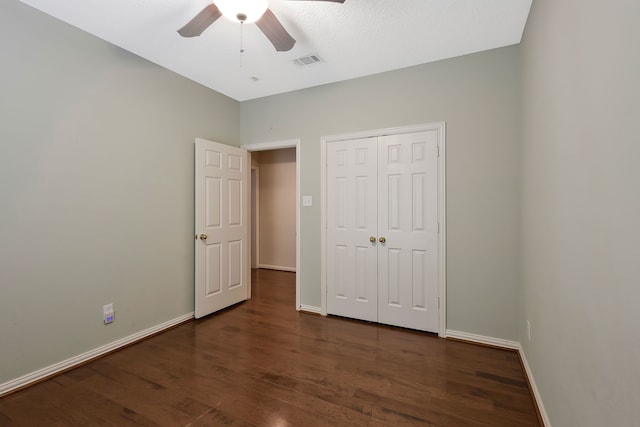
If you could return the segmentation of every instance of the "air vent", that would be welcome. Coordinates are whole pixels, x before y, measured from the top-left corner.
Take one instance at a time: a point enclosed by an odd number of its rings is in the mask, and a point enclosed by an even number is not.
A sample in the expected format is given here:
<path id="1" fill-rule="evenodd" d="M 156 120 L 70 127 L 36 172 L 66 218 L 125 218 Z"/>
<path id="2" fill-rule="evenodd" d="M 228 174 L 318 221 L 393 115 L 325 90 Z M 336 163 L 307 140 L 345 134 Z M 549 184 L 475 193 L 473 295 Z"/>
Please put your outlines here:
<path id="1" fill-rule="evenodd" d="M 294 63 L 300 66 L 306 66 L 322 62 L 322 59 L 316 54 L 312 54 L 310 55 L 304 56 L 293 60 Z"/>

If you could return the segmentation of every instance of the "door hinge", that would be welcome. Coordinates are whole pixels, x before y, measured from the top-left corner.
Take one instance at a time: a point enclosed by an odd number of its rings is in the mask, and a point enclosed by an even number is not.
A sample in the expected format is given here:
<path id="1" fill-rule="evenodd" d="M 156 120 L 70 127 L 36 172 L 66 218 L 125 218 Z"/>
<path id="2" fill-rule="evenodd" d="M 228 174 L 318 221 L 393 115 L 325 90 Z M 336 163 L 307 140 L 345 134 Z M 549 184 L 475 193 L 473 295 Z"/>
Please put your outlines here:
<path id="1" fill-rule="evenodd" d="M 438 222 L 438 234 L 440 234 L 440 222 Z"/>
<path id="2" fill-rule="evenodd" d="M 438 297 L 438 309 L 440 309 L 440 297 Z"/>
<path id="3" fill-rule="evenodd" d="M 436 146 L 437 150 L 437 157 L 440 157 L 440 150 L 439 146 Z"/>

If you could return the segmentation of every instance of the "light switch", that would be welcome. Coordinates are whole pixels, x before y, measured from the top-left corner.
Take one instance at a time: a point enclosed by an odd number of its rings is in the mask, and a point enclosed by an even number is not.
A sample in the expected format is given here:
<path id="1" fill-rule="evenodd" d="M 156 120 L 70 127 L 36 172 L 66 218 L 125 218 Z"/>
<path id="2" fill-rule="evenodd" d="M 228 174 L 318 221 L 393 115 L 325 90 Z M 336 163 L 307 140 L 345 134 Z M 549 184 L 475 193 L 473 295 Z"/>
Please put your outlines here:
<path id="1" fill-rule="evenodd" d="M 312 205 L 312 196 L 308 195 L 304 195 L 306 196 L 303 196 L 303 206 L 306 207 L 311 207 Z"/>

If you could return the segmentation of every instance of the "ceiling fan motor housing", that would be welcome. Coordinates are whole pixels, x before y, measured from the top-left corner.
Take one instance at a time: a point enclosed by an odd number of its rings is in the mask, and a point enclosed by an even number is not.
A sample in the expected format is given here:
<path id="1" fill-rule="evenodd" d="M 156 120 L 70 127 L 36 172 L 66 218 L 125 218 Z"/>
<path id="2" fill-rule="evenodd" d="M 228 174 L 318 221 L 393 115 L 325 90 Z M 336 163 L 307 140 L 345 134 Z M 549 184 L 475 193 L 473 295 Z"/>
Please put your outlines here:
<path id="1" fill-rule="evenodd" d="M 213 0 L 183 27 L 177 31 L 182 37 L 195 37 L 199 35 L 219 18 L 223 16 L 232 21 L 236 20 L 242 24 L 256 22 L 257 26 L 279 52 L 291 50 L 296 42 L 286 30 L 268 7 L 269 0 Z M 344 3 L 345 0 L 315 0 L 320 1 L 339 3 Z"/>

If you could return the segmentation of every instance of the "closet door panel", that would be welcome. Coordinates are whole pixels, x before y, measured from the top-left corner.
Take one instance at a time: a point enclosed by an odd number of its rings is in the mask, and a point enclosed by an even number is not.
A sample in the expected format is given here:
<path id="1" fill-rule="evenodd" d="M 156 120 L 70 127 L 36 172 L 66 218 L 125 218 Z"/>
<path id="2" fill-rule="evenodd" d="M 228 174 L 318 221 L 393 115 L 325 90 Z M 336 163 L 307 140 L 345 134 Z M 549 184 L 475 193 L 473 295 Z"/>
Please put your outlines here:
<path id="1" fill-rule="evenodd" d="M 382 323 L 428 331 L 438 332 L 438 307 L 437 236 L 438 230 L 437 207 L 437 171 L 438 139 L 435 131 L 379 137 L 378 186 L 378 234 L 385 242 L 378 245 L 378 276 L 379 296 L 378 321 Z"/>
<path id="2" fill-rule="evenodd" d="M 376 241 L 370 242 L 371 237 L 376 237 L 377 217 L 377 139 L 366 139 L 332 142 L 327 145 L 327 313 L 370 321 L 377 321 L 378 296 L 376 259 Z"/>

